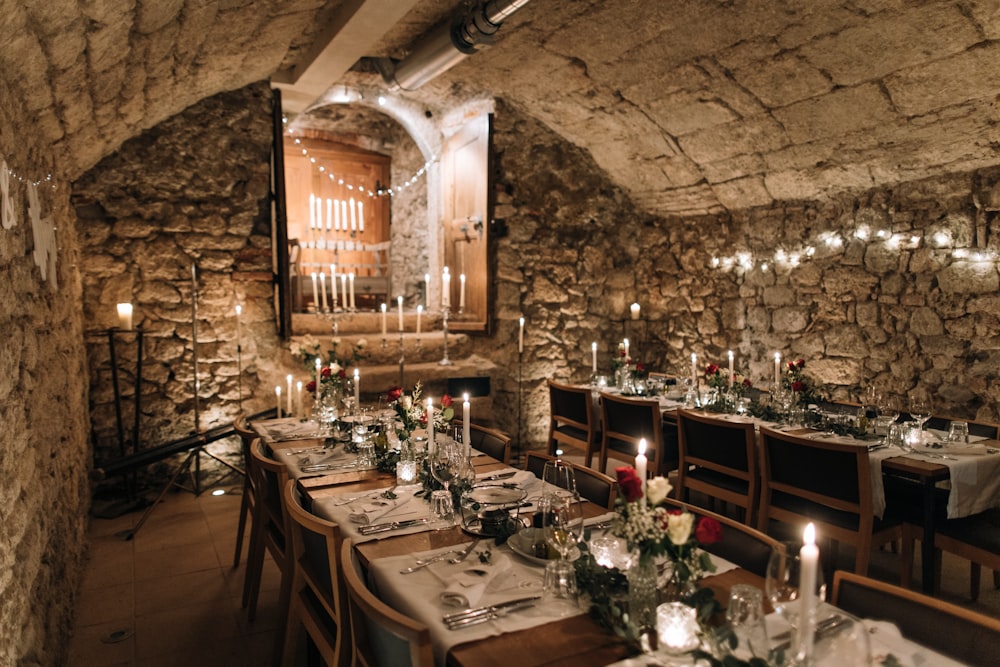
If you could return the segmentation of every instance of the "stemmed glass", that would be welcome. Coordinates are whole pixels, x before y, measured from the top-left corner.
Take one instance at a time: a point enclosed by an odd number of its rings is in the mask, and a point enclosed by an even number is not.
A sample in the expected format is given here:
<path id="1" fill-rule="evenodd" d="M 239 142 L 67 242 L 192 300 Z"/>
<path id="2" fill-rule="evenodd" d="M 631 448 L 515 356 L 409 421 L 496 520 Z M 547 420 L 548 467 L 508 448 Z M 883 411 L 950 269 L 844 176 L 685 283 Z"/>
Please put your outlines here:
<path id="1" fill-rule="evenodd" d="M 450 488 L 451 481 L 461 472 L 463 460 L 460 447 L 451 442 L 440 440 L 429 447 L 428 460 L 431 475 L 444 486 L 444 490 L 435 490 L 432 494 L 432 505 L 439 514 L 441 513 L 440 507 L 451 508 L 446 516 L 438 516 L 440 520 L 447 521 L 454 518 L 454 504 Z"/>
<path id="2" fill-rule="evenodd" d="M 552 495 L 575 496 L 577 492 L 574 470 L 570 464 L 559 458 L 546 462 L 543 471 L 542 481 L 544 482 L 543 495 Z"/>
<path id="3" fill-rule="evenodd" d="M 798 626 L 800 615 L 800 585 L 801 566 L 799 554 L 802 542 L 785 542 L 772 549 L 767 568 L 765 583 L 765 592 L 774 610 L 788 621 L 794 628 Z M 821 601 L 825 599 L 825 584 L 821 568 L 817 568 L 815 599 Z"/>
<path id="4" fill-rule="evenodd" d="M 919 425 L 919 430 L 923 431 L 924 423 L 930 419 L 931 415 L 931 401 L 925 396 L 919 393 L 910 395 L 908 411 L 913 420 L 917 421 Z"/>
<path id="5" fill-rule="evenodd" d="M 546 496 L 538 505 L 542 516 L 541 526 L 546 541 L 559 555 L 559 560 L 547 562 L 544 578 L 544 590 L 558 598 L 575 598 L 577 589 L 574 569 L 569 559 L 573 549 L 582 538 L 583 532 L 583 520 L 581 504 L 575 494 L 556 494 Z"/>

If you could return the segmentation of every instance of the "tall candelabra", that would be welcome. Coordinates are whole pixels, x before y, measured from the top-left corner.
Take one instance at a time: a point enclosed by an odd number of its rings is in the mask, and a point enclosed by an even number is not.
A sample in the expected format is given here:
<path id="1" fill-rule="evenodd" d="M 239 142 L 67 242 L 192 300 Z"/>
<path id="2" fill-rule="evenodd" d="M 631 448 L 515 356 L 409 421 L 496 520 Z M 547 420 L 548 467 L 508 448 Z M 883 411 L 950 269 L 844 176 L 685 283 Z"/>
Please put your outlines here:
<path id="1" fill-rule="evenodd" d="M 443 317 L 443 357 L 439 362 L 440 365 L 451 365 L 452 363 L 448 356 L 448 329 L 449 313 L 450 309 L 448 305 L 442 307 Z"/>

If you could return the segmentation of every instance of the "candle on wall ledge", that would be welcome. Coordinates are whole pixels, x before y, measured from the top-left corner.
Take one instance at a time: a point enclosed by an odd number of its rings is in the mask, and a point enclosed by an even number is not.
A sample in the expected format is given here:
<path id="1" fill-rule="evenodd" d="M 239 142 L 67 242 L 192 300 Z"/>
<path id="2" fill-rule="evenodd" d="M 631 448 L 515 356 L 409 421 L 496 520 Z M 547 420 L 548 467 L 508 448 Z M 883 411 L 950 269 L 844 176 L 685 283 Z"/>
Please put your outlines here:
<path id="1" fill-rule="evenodd" d="M 236 318 L 236 331 L 237 349 L 240 350 L 241 348 L 241 323 L 242 305 L 238 304 L 235 306 Z"/>
<path id="2" fill-rule="evenodd" d="M 302 381 L 296 381 L 296 397 L 295 414 L 299 415 L 300 417 L 304 417 L 303 402 L 303 385 Z"/>
<path id="3" fill-rule="evenodd" d="M 523 352 L 524 330 L 525 319 L 523 316 L 519 318 L 519 327 L 518 348 L 518 352 L 521 353 Z"/>
<path id="4" fill-rule="evenodd" d="M 734 353 L 731 349 L 728 352 L 728 386 L 731 391 L 733 389 L 734 375 Z"/>
<path id="5" fill-rule="evenodd" d="M 775 353 L 774 358 L 774 380 L 775 388 L 778 389 L 780 388 L 780 373 L 781 353 Z"/>
<path id="6" fill-rule="evenodd" d="M 417 307 L 416 334 L 421 334 L 421 318 L 423 310 L 423 305 L 418 305 Z"/>
<path id="7" fill-rule="evenodd" d="M 358 211 L 358 216 L 359 232 L 363 234 L 365 230 L 364 223 L 364 218 L 363 201 L 359 200 L 357 205 Z"/>
<path id="8" fill-rule="evenodd" d="M 347 281 L 347 274 L 342 273 L 340 276 L 341 280 L 342 296 L 343 308 L 348 310 L 349 306 L 348 294 Z"/>
<path id="9" fill-rule="evenodd" d="M 355 408 L 358 409 L 360 408 L 360 373 L 358 368 L 355 368 L 353 373 L 354 383 L 354 396 Z"/>
<path id="10" fill-rule="evenodd" d="M 276 399 L 276 406 L 277 418 L 281 419 L 282 415 L 281 394 L 282 392 L 281 385 L 275 387 Z"/>
<path id="11" fill-rule="evenodd" d="M 317 275 L 314 271 L 311 275 L 312 281 L 312 289 L 315 309 L 317 313 L 320 310 L 317 283 Z"/>
<path id="12" fill-rule="evenodd" d="M 351 231 L 354 233 L 357 229 L 356 206 L 357 205 L 353 197 L 349 199 L 350 213 Z"/>
<path id="13" fill-rule="evenodd" d="M 333 202 L 334 224 L 334 231 L 340 231 L 341 227 L 340 220 L 340 199 L 334 199 Z"/>
<path id="14" fill-rule="evenodd" d="M 350 309 L 353 310 L 356 308 L 355 303 L 355 275 L 352 271 L 348 276 L 349 289 L 350 305 Z"/>
<path id="15" fill-rule="evenodd" d="M 631 320 L 638 320 L 640 316 L 640 312 L 641 308 L 639 303 L 636 302 L 631 304 L 630 309 Z"/>
<path id="16" fill-rule="evenodd" d="M 387 304 L 382 302 L 381 307 L 381 334 L 383 339 L 387 338 L 386 337 L 387 327 Z"/>
<path id="17" fill-rule="evenodd" d="M 447 266 L 445 266 L 442 275 L 442 295 L 441 299 L 442 309 L 450 307 L 450 281 L 451 277 Z"/>
<path id="18" fill-rule="evenodd" d="M 799 553 L 800 567 L 800 576 L 798 592 L 799 598 L 799 621 L 796 634 L 796 654 L 798 661 L 802 664 L 808 664 L 808 659 L 812 652 L 813 638 L 815 627 L 816 588 L 819 554 L 818 548 L 815 543 L 815 528 L 813 523 L 809 523 L 804 530 L 802 546 Z"/>
<path id="19" fill-rule="evenodd" d="M 133 307 L 131 303 L 119 303 L 117 306 L 117 311 L 119 324 L 119 328 L 126 331 L 132 330 L 132 323 Z"/>
<path id="20" fill-rule="evenodd" d="M 293 377 L 290 373 L 286 377 L 287 388 L 286 409 L 289 416 L 292 416 L 294 414 L 293 407 L 293 394 L 292 390 L 293 384 Z"/>
<path id="21" fill-rule="evenodd" d="M 343 231 L 348 231 L 348 216 L 347 209 L 348 203 L 346 199 L 340 201 L 341 207 L 341 218 Z"/>
<path id="22" fill-rule="evenodd" d="M 425 308 L 429 308 L 429 301 L 430 279 L 430 274 L 425 272 L 424 277 L 424 304 Z"/>
<path id="23" fill-rule="evenodd" d="M 333 201 L 330 197 L 326 199 L 327 207 L 327 211 L 326 230 L 330 231 L 332 227 L 332 211 Z"/>
<path id="24" fill-rule="evenodd" d="M 321 299 L 320 303 L 323 310 L 327 308 L 327 292 L 325 282 L 325 273 L 322 271 L 320 271 L 319 276 L 320 285 L 321 289 Z"/>
<path id="25" fill-rule="evenodd" d="M 597 372 L 597 342 L 592 342 L 591 348 L 592 354 L 592 372 L 596 374 Z"/>
<path id="26" fill-rule="evenodd" d="M 403 301 L 403 296 L 401 295 L 397 297 L 398 323 L 398 331 L 403 333 L 404 329 Z"/>
<path id="27" fill-rule="evenodd" d="M 641 438 L 638 444 L 637 453 L 635 460 L 635 466 L 636 473 L 642 483 L 642 490 L 641 505 L 646 506 L 646 493 L 645 495 L 647 468 L 648 460 L 645 454 L 647 447 L 647 442 L 645 438 Z"/>
<path id="28" fill-rule="evenodd" d="M 336 264 L 330 264 L 331 286 L 331 297 L 332 303 L 331 310 L 335 311 L 337 307 L 337 281 Z"/>
<path id="29" fill-rule="evenodd" d="M 468 451 L 471 447 L 471 410 L 469 397 L 469 393 L 463 393 L 463 443 Z"/>
<path id="30" fill-rule="evenodd" d="M 460 275 L 460 292 L 459 309 L 464 310 L 466 303 L 466 276 L 464 273 Z"/>

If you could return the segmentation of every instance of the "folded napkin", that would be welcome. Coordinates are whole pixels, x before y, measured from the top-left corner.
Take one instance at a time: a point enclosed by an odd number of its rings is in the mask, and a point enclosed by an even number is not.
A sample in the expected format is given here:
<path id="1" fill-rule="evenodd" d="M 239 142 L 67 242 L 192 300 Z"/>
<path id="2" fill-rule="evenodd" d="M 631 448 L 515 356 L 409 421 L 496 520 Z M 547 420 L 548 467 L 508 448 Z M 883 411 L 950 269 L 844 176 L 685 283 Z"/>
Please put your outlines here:
<path id="1" fill-rule="evenodd" d="M 510 559 L 505 555 L 494 554 L 491 563 L 487 564 L 477 562 L 475 554 L 471 554 L 467 560 L 460 564 L 452 564 L 445 562 L 434 570 L 435 575 L 445 581 L 450 582 L 441 594 L 441 601 L 446 606 L 464 609 L 476 607 L 486 592 L 497 592 L 505 590 L 507 581 L 512 573 Z"/>
<path id="2" fill-rule="evenodd" d="M 406 500 L 374 498 L 352 510 L 349 515 L 349 519 L 352 523 L 364 525 L 376 522 L 408 502 L 412 497 Z"/>
<path id="3" fill-rule="evenodd" d="M 891 654 L 901 667 L 913 667 L 916 663 L 914 653 L 915 645 L 903 638 L 898 628 L 892 622 L 867 620 L 862 621 L 869 634 L 870 648 L 872 665 L 883 665 Z"/>
<path id="4" fill-rule="evenodd" d="M 263 436 L 273 441 L 281 440 L 314 438 L 317 434 L 317 427 L 315 423 L 294 418 L 276 419 L 253 422 L 254 429 Z"/>
<path id="5" fill-rule="evenodd" d="M 974 444 L 956 443 L 941 443 L 944 445 L 935 447 L 924 445 L 915 445 L 913 448 L 916 453 L 925 453 L 933 455 L 956 455 L 961 456 L 965 455 L 976 456 L 981 456 L 989 453 L 986 446 Z"/>

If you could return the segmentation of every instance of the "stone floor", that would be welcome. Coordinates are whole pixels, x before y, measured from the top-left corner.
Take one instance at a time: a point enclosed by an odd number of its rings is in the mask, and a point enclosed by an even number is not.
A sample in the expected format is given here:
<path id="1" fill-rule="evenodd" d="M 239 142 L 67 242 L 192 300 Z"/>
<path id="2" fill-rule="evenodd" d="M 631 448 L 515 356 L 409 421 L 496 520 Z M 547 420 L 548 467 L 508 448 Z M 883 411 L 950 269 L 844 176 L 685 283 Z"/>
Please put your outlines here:
<path id="1" fill-rule="evenodd" d="M 86 570 L 76 615 L 76 626 L 70 648 L 69 667 L 166 666 L 191 667 L 239 667 L 269 664 L 278 619 L 277 606 L 278 572 L 271 561 L 266 562 L 257 619 L 251 624 L 241 604 L 246 545 L 240 567 L 232 568 L 240 495 L 214 496 L 207 492 L 198 497 L 182 491 L 168 494 L 131 541 L 125 541 L 115 533 L 133 527 L 141 514 L 133 513 L 109 520 L 93 518 L 90 527 L 90 561 Z M 1000 591 L 993 590 L 991 573 L 985 572 L 979 602 L 968 603 L 968 563 L 945 554 L 942 593 L 943 598 L 1000 617 Z M 898 559 L 887 551 L 874 554 L 870 575 L 894 582 L 898 581 Z M 841 560 L 850 561 L 850 551 L 844 548 Z M 915 568 L 919 574 L 919 555 Z"/>

